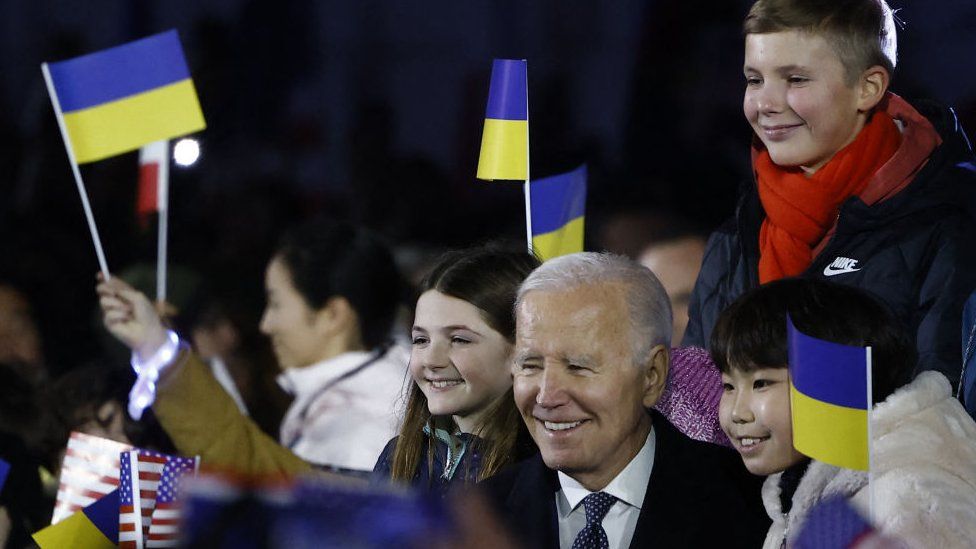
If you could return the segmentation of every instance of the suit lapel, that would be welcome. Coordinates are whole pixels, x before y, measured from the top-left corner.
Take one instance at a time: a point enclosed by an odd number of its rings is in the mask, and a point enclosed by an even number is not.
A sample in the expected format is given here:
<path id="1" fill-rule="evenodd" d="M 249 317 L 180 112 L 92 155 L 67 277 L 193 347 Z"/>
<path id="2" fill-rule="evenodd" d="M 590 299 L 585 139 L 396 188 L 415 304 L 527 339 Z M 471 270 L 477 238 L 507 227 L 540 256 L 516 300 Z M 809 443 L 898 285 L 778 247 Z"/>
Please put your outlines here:
<path id="1" fill-rule="evenodd" d="M 518 525 L 518 534 L 523 536 L 529 547 L 549 548 L 558 549 L 559 542 L 555 500 L 555 494 L 559 489 L 558 480 L 555 472 L 547 468 L 538 454 L 526 462 L 520 471 L 506 502 L 506 506 L 512 510 L 512 516 Z"/>
<path id="2" fill-rule="evenodd" d="M 675 509 L 686 509 L 685 505 L 691 505 L 686 489 L 675 482 L 682 468 L 677 460 L 674 450 L 675 443 L 679 442 L 674 435 L 672 426 L 666 421 L 661 421 L 657 412 L 652 412 L 656 440 L 653 466 L 645 497 L 630 546 L 632 548 L 655 547 L 673 547 L 680 546 L 680 540 L 673 537 L 674 525 L 672 514 Z"/>

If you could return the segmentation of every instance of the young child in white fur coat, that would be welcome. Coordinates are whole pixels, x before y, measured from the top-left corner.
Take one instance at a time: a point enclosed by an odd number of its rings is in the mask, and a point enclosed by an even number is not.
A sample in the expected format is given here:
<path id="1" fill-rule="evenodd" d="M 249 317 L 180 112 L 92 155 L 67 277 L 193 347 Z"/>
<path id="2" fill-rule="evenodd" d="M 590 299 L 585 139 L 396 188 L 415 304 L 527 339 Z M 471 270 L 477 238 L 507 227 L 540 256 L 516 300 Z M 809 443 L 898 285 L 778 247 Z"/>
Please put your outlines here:
<path id="1" fill-rule="evenodd" d="M 881 531 L 913 547 L 976 547 L 976 424 L 952 396 L 949 383 L 941 373 L 925 371 L 907 385 L 916 360 L 914 346 L 884 306 L 858 289 L 812 280 L 784 279 L 761 287 L 741 297 L 721 315 L 712 338 L 712 355 L 724 378 L 719 421 L 752 474 L 768 476 L 763 487 L 763 501 L 773 522 L 763 547 L 778 548 L 791 543 L 800 530 L 811 508 L 831 495 L 845 495 L 867 516 L 869 504 L 868 473 L 835 467 L 804 456 L 793 448 L 789 393 L 786 335 L 787 312 L 799 331 L 817 338 L 849 345 L 872 346 L 873 399 L 878 403 L 871 412 L 874 507 L 872 520 Z"/>

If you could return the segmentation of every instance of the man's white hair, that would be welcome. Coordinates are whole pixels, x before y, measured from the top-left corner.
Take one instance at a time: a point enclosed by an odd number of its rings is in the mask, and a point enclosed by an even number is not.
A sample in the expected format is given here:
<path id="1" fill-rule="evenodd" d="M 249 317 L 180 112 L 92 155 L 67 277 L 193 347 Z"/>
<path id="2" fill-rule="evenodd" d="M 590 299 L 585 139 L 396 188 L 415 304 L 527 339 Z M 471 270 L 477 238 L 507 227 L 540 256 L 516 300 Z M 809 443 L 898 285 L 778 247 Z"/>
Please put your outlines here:
<path id="1" fill-rule="evenodd" d="M 645 364 L 650 357 L 651 350 L 658 345 L 670 346 L 672 331 L 672 313 L 669 299 L 663 287 L 655 275 L 644 266 L 624 256 L 605 253 L 581 252 L 555 258 L 547 261 L 531 273 L 519 288 L 515 305 L 516 312 L 527 294 L 533 291 L 570 291 L 577 288 L 612 283 L 622 284 L 626 290 L 625 300 L 628 306 L 633 346 L 633 359 L 636 364 Z"/>

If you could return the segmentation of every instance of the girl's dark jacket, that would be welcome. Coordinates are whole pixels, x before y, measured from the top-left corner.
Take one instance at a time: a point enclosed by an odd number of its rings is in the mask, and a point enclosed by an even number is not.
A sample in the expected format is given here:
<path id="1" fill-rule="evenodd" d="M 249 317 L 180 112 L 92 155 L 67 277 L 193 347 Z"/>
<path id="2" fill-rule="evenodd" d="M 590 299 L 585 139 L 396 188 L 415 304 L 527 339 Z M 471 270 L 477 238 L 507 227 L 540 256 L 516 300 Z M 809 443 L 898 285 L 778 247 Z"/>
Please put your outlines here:
<path id="1" fill-rule="evenodd" d="M 475 484 L 481 472 L 483 454 L 481 438 L 465 433 L 460 435 L 467 447 L 452 475 L 446 478 L 442 473 L 447 465 L 448 453 L 447 444 L 435 437 L 433 443 L 434 455 L 430 456 L 430 444 L 425 444 L 422 449 L 422 454 L 417 469 L 411 482 L 412 486 L 421 490 L 442 495 L 454 487 Z M 399 437 L 390 440 L 377 461 L 370 479 L 375 483 L 389 482 L 391 478 L 393 457 Z M 520 425 L 518 436 L 513 451 L 512 462 L 516 462 L 535 454 L 538 450 L 524 426 Z M 429 441 L 431 435 L 425 435 Z"/>
<path id="2" fill-rule="evenodd" d="M 958 383 L 961 369 L 960 327 L 963 304 L 976 285 L 976 161 L 968 139 L 952 110 L 925 105 L 915 108 L 930 121 L 943 140 L 908 186 L 893 196 L 870 207 L 854 196 L 841 206 L 835 234 L 801 277 L 824 279 L 868 290 L 887 304 L 911 335 L 915 335 L 919 358 L 917 371 L 934 370 L 942 372 L 954 386 Z M 740 295 L 758 285 L 759 229 L 765 216 L 754 182 L 741 196 L 734 218 L 711 235 L 689 307 L 689 322 L 683 344 L 707 347 L 719 314 Z"/>

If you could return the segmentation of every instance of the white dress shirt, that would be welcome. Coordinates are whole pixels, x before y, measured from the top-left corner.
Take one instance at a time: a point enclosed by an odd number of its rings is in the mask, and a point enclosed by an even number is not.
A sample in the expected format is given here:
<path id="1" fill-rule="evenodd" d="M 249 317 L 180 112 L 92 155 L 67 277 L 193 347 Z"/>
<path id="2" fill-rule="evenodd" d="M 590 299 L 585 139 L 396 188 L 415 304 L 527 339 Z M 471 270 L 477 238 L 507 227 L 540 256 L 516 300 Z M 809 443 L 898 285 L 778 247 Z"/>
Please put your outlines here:
<path id="1" fill-rule="evenodd" d="M 652 428 L 642 448 L 626 467 L 601 491 L 617 498 L 607 513 L 602 522 L 611 549 L 618 548 L 623 549 L 630 546 L 644 500 L 653 466 L 656 441 L 655 432 Z M 582 502 L 585 497 L 592 493 L 575 480 L 562 472 L 558 472 L 558 478 L 561 488 L 555 495 L 558 520 L 560 549 L 571 549 L 576 536 L 586 525 L 585 509 Z"/>
<path id="2" fill-rule="evenodd" d="M 373 356 L 373 352 L 348 352 L 328 360 L 305 367 L 285 369 L 278 377 L 278 384 L 295 397 L 281 424 L 279 441 L 303 459 L 317 465 L 324 465 L 359 471 L 371 471 L 387 442 L 397 434 L 399 425 L 397 407 L 402 401 L 407 380 L 407 363 L 410 353 L 395 344 L 379 359 L 347 378 L 342 377 L 356 370 Z"/>
<path id="3" fill-rule="evenodd" d="M 223 388 L 226 393 L 233 399 L 239 410 L 245 416 L 249 415 L 247 408 L 242 396 L 233 379 L 225 362 L 218 356 L 214 356 L 207 362 L 214 377 Z"/>

